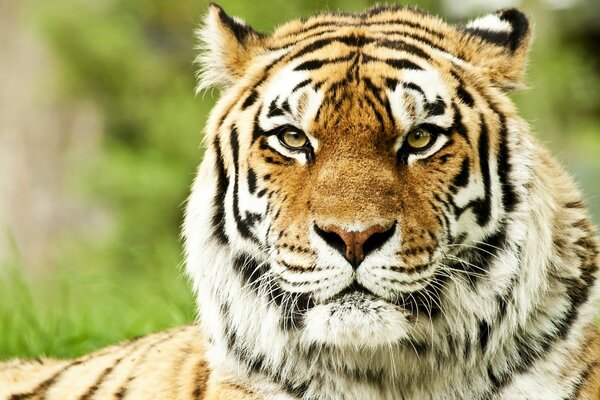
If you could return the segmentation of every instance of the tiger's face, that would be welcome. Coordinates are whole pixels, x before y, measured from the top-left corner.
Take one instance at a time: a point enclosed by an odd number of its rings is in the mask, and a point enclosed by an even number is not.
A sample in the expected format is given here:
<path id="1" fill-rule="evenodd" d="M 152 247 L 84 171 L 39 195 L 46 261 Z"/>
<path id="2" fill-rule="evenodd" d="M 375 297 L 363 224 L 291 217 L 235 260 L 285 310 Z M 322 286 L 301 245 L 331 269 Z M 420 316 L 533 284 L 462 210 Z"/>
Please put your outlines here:
<path id="1" fill-rule="evenodd" d="M 207 80 L 229 80 L 228 87 L 212 115 L 207 134 L 209 153 L 204 162 L 206 184 L 213 189 L 202 189 L 205 214 L 210 216 L 210 244 L 227 249 L 232 269 L 240 275 L 243 288 L 266 298 L 267 304 L 279 310 L 281 329 L 295 331 L 308 341 L 338 345 L 375 345 L 396 342 L 429 328 L 445 307 L 461 308 L 448 298 L 463 285 L 475 285 L 482 272 L 481 260 L 493 255 L 503 238 L 506 213 L 514 209 L 518 194 L 510 179 L 511 162 L 507 150 L 509 117 L 515 112 L 501 89 L 515 84 L 522 72 L 518 61 L 524 58 L 529 30 L 523 15 L 511 9 L 477 20 L 465 28 L 454 27 L 408 8 L 379 8 L 358 16 L 321 15 L 285 25 L 269 36 L 259 34 L 239 20 L 228 17 L 219 7 L 213 7 L 204 33 L 206 42 L 220 41 L 219 50 L 204 57 Z"/>
<path id="2" fill-rule="evenodd" d="M 361 314 L 373 307 L 387 310 L 400 321 L 414 321 L 419 307 L 435 307 L 436 292 L 444 276 L 443 267 L 461 232 L 467 232 L 472 214 L 459 221 L 450 210 L 450 199 L 473 178 L 472 192 L 482 194 L 482 178 L 477 168 L 478 156 L 468 144 L 464 127 L 455 126 L 452 96 L 456 97 L 456 82 L 452 82 L 450 73 L 408 61 L 403 55 L 374 43 L 360 47 L 333 41 L 319 53 L 294 61 L 275 74 L 256 101 L 258 136 L 247 151 L 247 167 L 256 178 L 256 191 L 277 205 L 266 211 L 268 228 L 256 235 L 266 248 L 269 267 L 283 291 L 309 297 L 339 318 L 366 319 Z M 313 66 L 309 64 L 314 59 L 342 60 Z M 408 69 L 398 70 L 393 64 L 406 61 Z M 239 126 L 253 125 L 238 119 Z M 319 83 L 318 90 L 306 81 Z"/>

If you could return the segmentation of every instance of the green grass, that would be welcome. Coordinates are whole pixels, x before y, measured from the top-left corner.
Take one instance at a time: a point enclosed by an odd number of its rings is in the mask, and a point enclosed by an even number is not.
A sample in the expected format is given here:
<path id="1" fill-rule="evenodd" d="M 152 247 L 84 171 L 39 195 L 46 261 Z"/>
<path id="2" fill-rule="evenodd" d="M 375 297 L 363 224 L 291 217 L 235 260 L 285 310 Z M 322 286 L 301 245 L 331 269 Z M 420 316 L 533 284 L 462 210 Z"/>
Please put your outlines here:
<path id="1" fill-rule="evenodd" d="M 160 264 L 136 271 L 89 268 L 64 267 L 50 276 L 29 281 L 14 267 L 0 269 L 8 272 L 0 281 L 0 359 L 46 356 L 59 357 L 73 357 L 83 354 L 124 339 L 192 322 L 194 318 L 194 307 L 190 288 L 175 264 L 170 268 Z"/>

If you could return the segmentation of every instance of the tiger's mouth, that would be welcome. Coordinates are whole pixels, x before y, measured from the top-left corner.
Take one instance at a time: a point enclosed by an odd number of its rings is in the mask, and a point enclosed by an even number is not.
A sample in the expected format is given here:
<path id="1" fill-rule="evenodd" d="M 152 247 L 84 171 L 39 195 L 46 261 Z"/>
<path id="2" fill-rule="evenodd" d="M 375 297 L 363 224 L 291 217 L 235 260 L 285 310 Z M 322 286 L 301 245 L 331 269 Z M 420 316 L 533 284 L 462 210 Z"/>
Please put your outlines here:
<path id="1" fill-rule="evenodd" d="M 353 283 L 330 298 L 324 303 L 329 303 L 334 301 L 347 300 L 354 298 L 367 298 L 380 299 L 380 297 L 375 294 L 365 287 L 360 284 L 355 280 Z"/>
<path id="2" fill-rule="evenodd" d="M 338 347 L 350 346 L 354 347 L 358 344 L 368 347 L 386 345 L 399 342 L 407 338 L 415 328 L 416 318 L 410 311 L 378 295 L 359 283 L 355 281 L 336 294 L 320 302 L 316 302 L 314 307 L 306 313 L 302 338 L 310 343 L 318 343 L 324 345 Z M 324 330 L 327 334 L 323 335 Z"/>
<path id="3" fill-rule="evenodd" d="M 443 283 L 443 278 L 435 274 L 427 279 L 427 284 L 421 289 L 409 292 L 401 292 L 391 297 L 379 295 L 355 280 L 349 285 L 334 295 L 319 303 L 325 305 L 335 305 L 345 309 L 354 307 L 363 308 L 369 304 L 380 302 L 393 306 L 406 315 L 409 319 L 413 319 L 422 312 L 428 315 L 435 315 L 439 310 L 439 292 L 439 288 Z"/>

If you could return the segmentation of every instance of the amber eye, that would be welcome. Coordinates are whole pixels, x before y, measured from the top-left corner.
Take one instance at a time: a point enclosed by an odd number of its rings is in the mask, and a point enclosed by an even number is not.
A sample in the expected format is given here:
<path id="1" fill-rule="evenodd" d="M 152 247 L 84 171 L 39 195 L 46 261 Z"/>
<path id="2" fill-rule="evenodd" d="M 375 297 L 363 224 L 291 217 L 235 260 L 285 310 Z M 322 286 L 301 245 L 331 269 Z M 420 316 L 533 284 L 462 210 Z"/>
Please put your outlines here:
<path id="1" fill-rule="evenodd" d="M 302 132 L 296 130 L 288 129 L 283 130 L 278 136 L 280 142 L 286 147 L 293 150 L 303 149 L 309 142 L 308 137 Z"/>
<path id="2" fill-rule="evenodd" d="M 408 134 L 406 138 L 406 142 L 412 150 L 424 150 L 433 143 L 434 139 L 434 134 L 423 129 L 415 129 Z"/>

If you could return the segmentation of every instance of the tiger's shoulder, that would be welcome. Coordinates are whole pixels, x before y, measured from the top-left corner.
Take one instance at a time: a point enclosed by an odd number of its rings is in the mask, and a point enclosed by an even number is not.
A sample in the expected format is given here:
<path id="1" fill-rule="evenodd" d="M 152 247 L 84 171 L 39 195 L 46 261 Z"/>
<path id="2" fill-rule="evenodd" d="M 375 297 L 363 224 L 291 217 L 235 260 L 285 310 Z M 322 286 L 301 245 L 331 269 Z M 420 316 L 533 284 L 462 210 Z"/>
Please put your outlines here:
<path id="1" fill-rule="evenodd" d="M 33 360 L 13 360 L 0 364 L 0 400 L 44 399 L 48 400 L 93 399 L 205 399 L 207 383 L 210 375 L 204 356 L 204 341 L 197 326 L 185 326 L 130 340 L 72 360 L 41 359 Z"/>

